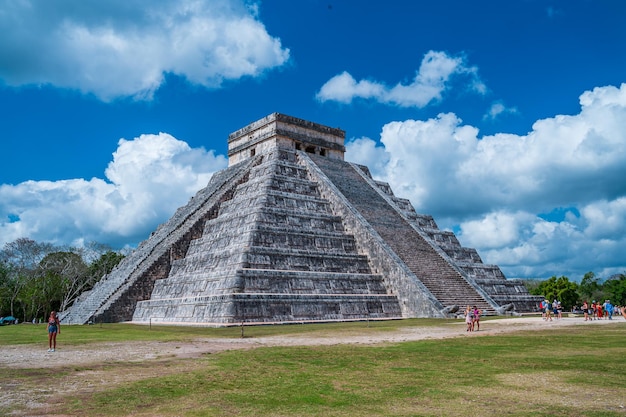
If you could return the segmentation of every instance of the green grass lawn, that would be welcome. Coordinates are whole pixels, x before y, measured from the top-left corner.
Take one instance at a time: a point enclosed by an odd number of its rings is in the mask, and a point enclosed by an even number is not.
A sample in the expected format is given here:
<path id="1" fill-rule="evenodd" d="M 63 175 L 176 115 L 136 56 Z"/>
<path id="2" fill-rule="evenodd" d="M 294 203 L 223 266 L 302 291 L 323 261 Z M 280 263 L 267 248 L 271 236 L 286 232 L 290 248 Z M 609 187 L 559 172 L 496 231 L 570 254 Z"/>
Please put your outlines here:
<path id="1" fill-rule="evenodd" d="M 94 416 L 437 416 L 625 416 L 626 411 L 626 327 L 622 322 L 608 325 L 566 327 L 501 335 L 407 342 L 375 346 L 345 345 L 302 347 L 266 347 L 249 350 L 233 350 L 196 359 L 176 359 L 161 363 L 113 363 L 62 369 L 0 369 L 0 383 L 3 387 L 15 383 L 38 389 L 44 386 L 79 381 L 91 372 L 114 383 L 56 398 L 54 411 L 60 415 Z M 166 340 L 183 341 L 201 337 L 239 337 L 241 328 L 221 329 L 167 327 L 147 327 L 125 325 L 67 326 L 63 343 L 92 343 L 104 340 Z M 379 332 L 414 325 L 441 325 L 442 321 L 412 321 L 252 327 L 245 329 L 246 337 L 281 334 L 311 333 L 322 335 L 334 332 Z M 25 327 L 11 330 L 14 340 L 8 341 L 0 328 L 1 343 L 41 343 L 41 334 L 33 335 Z M 150 366 L 158 367 L 144 377 L 129 382 L 116 382 L 119 376 Z M 0 414 L 12 411 L 0 408 Z"/>

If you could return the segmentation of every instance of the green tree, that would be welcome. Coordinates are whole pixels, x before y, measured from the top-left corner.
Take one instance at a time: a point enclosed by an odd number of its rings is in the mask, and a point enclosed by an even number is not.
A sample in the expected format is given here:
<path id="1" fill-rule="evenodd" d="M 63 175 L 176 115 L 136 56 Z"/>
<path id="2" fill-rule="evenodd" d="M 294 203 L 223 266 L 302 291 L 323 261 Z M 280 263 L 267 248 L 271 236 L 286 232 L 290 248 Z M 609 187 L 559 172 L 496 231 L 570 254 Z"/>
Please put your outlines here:
<path id="1" fill-rule="evenodd" d="M 41 273 L 41 295 L 48 297 L 49 301 L 45 311 L 56 310 L 64 311 L 70 302 L 74 300 L 82 291 L 89 281 L 88 268 L 80 255 L 76 253 L 68 251 L 61 251 L 49 254 L 41 261 L 39 265 Z"/>
<path id="2" fill-rule="evenodd" d="M 8 306 L 11 315 L 22 318 L 22 320 L 26 320 L 26 312 L 29 308 L 28 304 L 30 297 L 25 293 L 30 292 L 31 281 L 36 278 L 37 266 L 43 257 L 54 250 L 54 245 L 47 243 L 39 243 L 31 239 L 25 238 L 20 238 L 12 242 L 6 243 L 2 251 L 0 251 L 0 262 L 3 262 L 9 266 L 8 287 Z"/>
<path id="3" fill-rule="evenodd" d="M 115 252 L 111 250 L 107 250 L 106 252 L 101 254 L 99 258 L 94 260 L 89 266 L 89 274 L 93 283 L 92 285 L 99 281 L 104 275 L 108 274 L 112 271 L 114 267 L 118 265 L 125 256 L 119 252 Z"/>
<path id="4" fill-rule="evenodd" d="M 83 275 L 81 280 L 72 281 L 72 286 L 67 287 L 66 295 L 60 309 L 64 310 L 68 307 L 85 291 L 91 290 L 98 281 L 99 281 L 115 267 L 125 256 L 119 252 L 113 251 L 109 246 L 95 242 L 91 242 L 80 248 L 72 248 L 71 251 L 80 256 L 87 266 L 87 268 Z"/>
<path id="5" fill-rule="evenodd" d="M 555 300 L 560 301 L 564 310 L 569 310 L 575 305 L 577 305 L 579 300 L 578 285 L 574 282 L 569 281 L 567 277 L 563 276 L 559 277 L 553 276 L 547 280 L 541 282 L 537 287 L 532 290 L 531 294 L 544 296 L 551 301 Z"/>
<path id="6" fill-rule="evenodd" d="M 63 248 L 47 243 L 40 243 L 27 238 L 21 238 L 6 244 L 0 252 L 0 315 L 10 314 L 25 320 L 40 318 L 51 310 L 63 311 L 84 291 L 92 288 L 100 279 L 117 265 L 124 256 L 111 250 L 108 246 L 92 242 L 80 248 Z"/>
<path id="7" fill-rule="evenodd" d="M 601 285 L 599 284 L 598 279 L 594 273 L 590 271 L 586 273 L 583 277 L 579 286 L 579 291 L 582 298 L 589 301 L 595 299 L 600 298 Z"/>
<path id="8" fill-rule="evenodd" d="M 5 314 L 10 312 L 10 307 L 9 300 L 12 293 L 9 265 L 5 262 L 0 261 L 0 316 L 4 316 Z"/>
<path id="9" fill-rule="evenodd" d="M 602 286 L 603 291 L 605 295 L 604 299 L 608 299 L 612 301 L 610 302 L 615 305 L 626 305 L 626 274 L 622 274 L 611 278 L 604 282 Z"/>

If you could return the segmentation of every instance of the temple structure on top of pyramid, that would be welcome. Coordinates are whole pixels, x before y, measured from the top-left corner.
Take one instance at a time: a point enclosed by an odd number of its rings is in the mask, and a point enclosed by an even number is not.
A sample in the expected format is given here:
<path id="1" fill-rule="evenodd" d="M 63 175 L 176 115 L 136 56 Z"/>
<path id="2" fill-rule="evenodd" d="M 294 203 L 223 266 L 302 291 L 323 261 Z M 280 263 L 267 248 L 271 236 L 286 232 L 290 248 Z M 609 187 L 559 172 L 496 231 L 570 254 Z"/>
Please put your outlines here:
<path id="1" fill-rule="evenodd" d="M 417 214 L 409 201 L 395 196 L 388 184 L 372 179 L 368 167 L 344 161 L 344 131 L 281 114 L 274 113 L 229 135 L 228 142 L 229 167 L 214 174 L 209 183 L 154 232 L 90 291 L 83 294 L 62 317 L 63 323 L 112 322 L 124 321 L 181 324 L 228 325 L 437 317 L 447 317 L 467 305 L 476 305 L 487 314 L 504 314 L 505 310 L 521 312 L 535 310 L 539 298 L 530 295 L 520 281 L 506 279 L 498 266 L 483 263 L 476 250 L 462 247 L 452 232 L 440 230 L 431 215 Z"/>

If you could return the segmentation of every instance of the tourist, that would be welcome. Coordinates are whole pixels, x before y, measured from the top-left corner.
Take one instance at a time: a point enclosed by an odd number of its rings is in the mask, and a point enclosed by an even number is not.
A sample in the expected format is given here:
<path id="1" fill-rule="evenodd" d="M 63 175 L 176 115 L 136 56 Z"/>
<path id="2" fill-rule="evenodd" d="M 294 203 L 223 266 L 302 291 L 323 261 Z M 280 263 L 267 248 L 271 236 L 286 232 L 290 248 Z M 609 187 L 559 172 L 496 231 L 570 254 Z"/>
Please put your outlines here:
<path id="1" fill-rule="evenodd" d="M 479 331 L 480 327 L 480 316 L 482 312 L 477 306 L 473 306 L 473 320 L 472 329 L 473 331 L 475 326 L 476 327 L 476 331 Z"/>
<path id="2" fill-rule="evenodd" d="M 613 306 L 610 301 L 611 300 L 606 300 L 605 303 L 605 313 L 609 320 L 612 320 L 613 310 Z"/>
<path id="3" fill-rule="evenodd" d="M 51 311 L 48 321 L 49 348 L 47 352 L 55 352 L 56 348 L 56 340 L 57 334 L 60 334 L 60 322 L 57 315 L 55 311 Z"/>
<path id="4" fill-rule="evenodd" d="M 596 317 L 599 321 L 599 319 L 603 319 L 603 308 L 601 303 L 599 302 L 597 303 L 596 304 Z"/>
<path id="5" fill-rule="evenodd" d="M 589 319 L 593 320 L 595 318 L 596 314 L 596 304 L 595 300 L 593 300 L 590 308 L 590 312 L 591 318 Z"/>
<path id="6" fill-rule="evenodd" d="M 545 310 L 545 320 L 548 321 L 552 321 L 552 305 L 547 299 L 544 300 Z"/>
<path id="7" fill-rule="evenodd" d="M 553 317 L 556 319 L 558 319 L 558 302 L 555 298 L 552 303 L 552 309 Z"/>
<path id="8" fill-rule="evenodd" d="M 468 305 L 465 311 L 465 320 L 467 327 L 466 331 L 472 331 L 473 329 L 473 311 L 469 305 Z"/>
<path id="9" fill-rule="evenodd" d="M 539 305 L 539 308 L 541 312 L 542 316 L 542 320 L 546 321 L 546 315 L 545 311 L 546 307 L 545 301 L 542 300 Z"/>
<path id="10" fill-rule="evenodd" d="M 582 305 L 582 309 L 584 314 L 584 321 L 588 321 L 589 319 L 589 307 L 587 301 L 585 300 Z"/>

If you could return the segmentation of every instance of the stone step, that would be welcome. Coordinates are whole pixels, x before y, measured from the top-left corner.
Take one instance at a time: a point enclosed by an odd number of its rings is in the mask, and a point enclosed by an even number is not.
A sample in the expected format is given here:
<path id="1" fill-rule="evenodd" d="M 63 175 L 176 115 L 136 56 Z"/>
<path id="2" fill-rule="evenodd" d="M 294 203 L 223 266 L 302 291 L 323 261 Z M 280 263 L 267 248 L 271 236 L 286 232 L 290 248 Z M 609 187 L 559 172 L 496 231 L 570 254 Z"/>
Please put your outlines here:
<path id="1" fill-rule="evenodd" d="M 206 226 L 209 230 L 219 228 L 223 228 L 226 230 L 234 228 L 238 230 L 246 225 L 275 225 L 283 227 L 296 227 L 301 229 L 335 231 L 343 231 L 343 226 L 341 221 L 341 217 L 335 215 L 302 211 L 289 210 L 284 208 L 264 207 L 248 207 L 250 208 L 236 212 L 230 212 L 220 213 L 219 217 L 207 221 Z"/>
<path id="2" fill-rule="evenodd" d="M 342 234 L 311 234 L 304 231 L 290 231 L 283 228 L 274 229 L 267 227 L 257 229 L 251 234 L 250 245 L 269 248 L 277 248 L 313 251 L 328 254 L 356 254 L 356 246 L 353 236 Z"/>
<path id="3" fill-rule="evenodd" d="M 320 251 L 274 248 L 269 248 L 257 246 L 250 246 L 245 255 L 245 267 L 255 269 L 279 269 L 301 271 L 343 272 L 356 273 L 370 273 L 368 258 L 363 255 L 351 254 L 329 253 Z"/>
<path id="4" fill-rule="evenodd" d="M 256 177 L 252 178 L 247 182 L 238 186 L 237 193 L 245 195 L 258 193 L 261 190 L 273 190 L 313 196 L 318 195 L 317 185 L 309 180 L 308 180 L 286 176 L 277 175 L 269 178 L 263 177 Z"/>
<path id="5" fill-rule="evenodd" d="M 336 272 L 318 272 L 310 271 L 302 272 L 278 270 L 243 269 L 237 273 L 243 278 L 243 292 L 269 293 L 318 294 L 387 294 L 382 275 Z"/>
<path id="6" fill-rule="evenodd" d="M 231 200 L 220 205 L 220 213 L 227 213 L 240 212 L 243 210 L 248 210 L 252 207 L 268 207 L 289 210 L 302 210 L 308 213 L 328 214 L 330 210 L 328 202 L 319 198 L 314 195 L 305 195 L 280 191 L 264 194 L 260 193 L 246 196 L 236 196 Z"/>
<path id="7" fill-rule="evenodd" d="M 215 325 L 250 323 L 291 323 L 307 321 L 359 320 L 372 319 L 393 319 L 402 317 L 397 298 L 392 295 L 298 294 L 274 294 L 260 293 L 258 294 L 234 294 L 219 296 L 179 298 L 141 301 L 138 305 L 141 319 L 155 323 L 177 322 L 176 323 L 195 322 L 198 309 L 204 308 L 204 316 L 213 318 Z M 212 324 L 209 320 L 204 324 Z"/>

